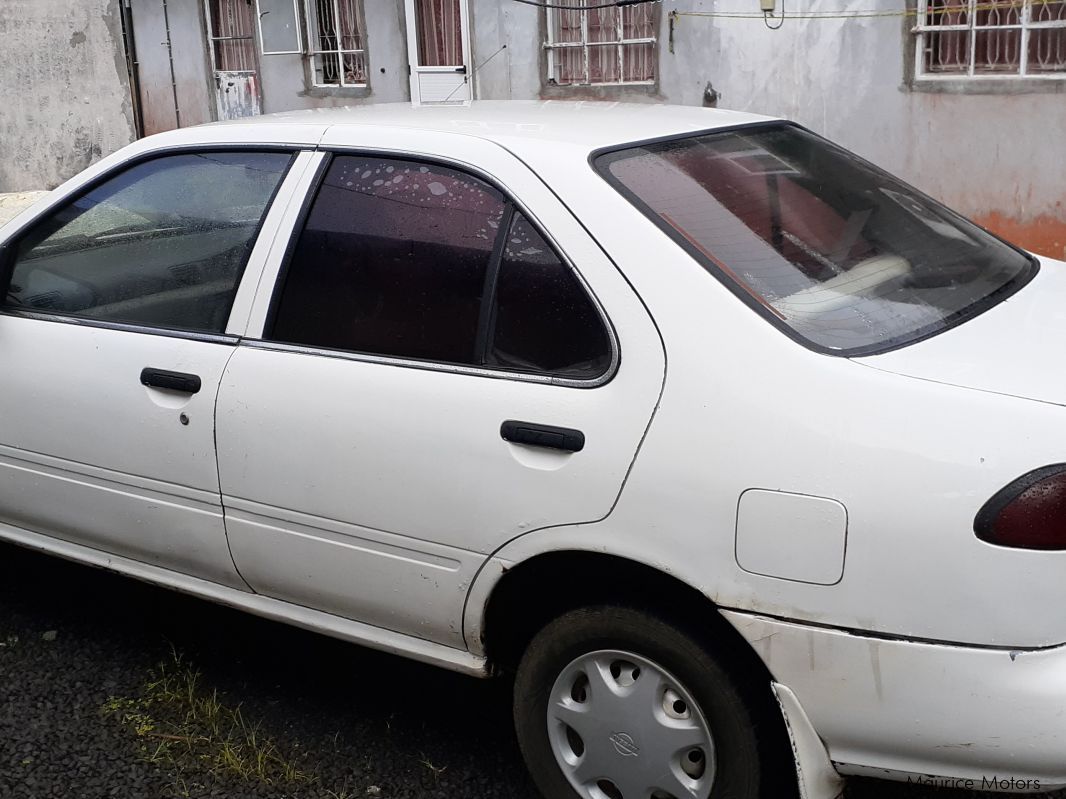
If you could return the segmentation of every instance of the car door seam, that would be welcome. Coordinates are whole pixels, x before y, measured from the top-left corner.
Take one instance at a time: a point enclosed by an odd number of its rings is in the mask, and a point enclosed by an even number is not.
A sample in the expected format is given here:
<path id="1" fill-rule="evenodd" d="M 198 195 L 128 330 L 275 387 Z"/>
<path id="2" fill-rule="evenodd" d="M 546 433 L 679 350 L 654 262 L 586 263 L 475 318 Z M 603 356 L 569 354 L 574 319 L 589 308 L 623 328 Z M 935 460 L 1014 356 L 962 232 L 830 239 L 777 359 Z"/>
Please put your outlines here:
<path id="1" fill-rule="evenodd" d="M 221 465 L 219 457 L 218 436 L 219 410 L 219 400 L 230 363 L 240 348 L 240 343 L 243 337 L 238 337 L 237 346 L 234 346 L 221 371 L 220 378 L 217 385 L 214 403 L 212 434 L 219 502 L 222 513 L 223 530 L 226 541 L 226 549 L 229 554 L 234 571 L 250 593 L 257 593 L 241 572 L 234 556 L 229 534 L 227 515 L 227 509 L 223 492 L 221 476 Z"/>

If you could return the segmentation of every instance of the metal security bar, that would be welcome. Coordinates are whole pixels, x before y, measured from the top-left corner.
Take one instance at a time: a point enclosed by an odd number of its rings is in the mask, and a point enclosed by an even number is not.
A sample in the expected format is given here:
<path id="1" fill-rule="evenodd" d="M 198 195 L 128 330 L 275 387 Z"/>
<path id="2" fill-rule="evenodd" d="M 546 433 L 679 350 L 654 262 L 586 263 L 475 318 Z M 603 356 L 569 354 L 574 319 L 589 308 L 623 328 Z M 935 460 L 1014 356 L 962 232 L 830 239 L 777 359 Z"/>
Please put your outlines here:
<path id="1" fill-rule="evenodd" d="M 917 37 L 915 74 L 920 79 L 1016 79 L 1021 78 L 1066 79 L 1066 0 L 919 0 L 917 23 L 913 30 Z"/>
<path id="2" fill-rule="evenodd" d="M 594 9 L 586 7 L 586 0 L 563 0 L 557 4 L 572 5 L 570 9 L 547 8 L 547 40 L 544 45 L 548 56 L 548 80 L 559 85 L 628 85 L 653 84 L 656 78 L 657 45 L 654 10 L 649 4 Z"/>
<path id="3" fill-rule="evenodd" d="M 308 52 L 311 59 L 312 82 L 317 86 L 363 87 L 367 85 L 366 55 L 362 25 L 357 0 L 304 0 L 307 24 Z"/>

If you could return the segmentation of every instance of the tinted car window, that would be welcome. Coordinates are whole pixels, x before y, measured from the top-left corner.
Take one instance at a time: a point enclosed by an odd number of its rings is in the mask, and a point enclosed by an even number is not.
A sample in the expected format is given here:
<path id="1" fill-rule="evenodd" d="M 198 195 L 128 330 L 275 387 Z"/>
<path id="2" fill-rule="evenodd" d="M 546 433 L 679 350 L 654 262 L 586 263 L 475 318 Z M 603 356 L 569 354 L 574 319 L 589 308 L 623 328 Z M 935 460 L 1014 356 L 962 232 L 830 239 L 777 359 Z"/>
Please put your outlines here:
<path id="1" fill-rule="evenodd" d="M 870 353 L 909 343 L 972 317 L 1008 296 L 1033 273 L 1029 258 L 878 168 L 798 127 L 774 125 L 744 130 L 696 135 L 672 141 L 636 146 L 598 157 L 596 166 L 644 212 L 684 246 L 711 271 L 764 312 L 820 348 L 842 354 Z"/>
<path id="2" fill-rule="evenodd" d="M 600 315 L 574 273 L 556 254 L 524 216 L 517 213 L 508 232 L 496 288 L 496 302 L 492 337 L 485 365 L 528 372 L 545 372 L 573 378 L 591 378 L 603 374 L 610 364 L 610 347 L 606 330 Z"/>
<path id="3" fill-rule="evenodd" d="M 5 306 L 88 318 L 97 320 L 211 332 L 223 332 L 239 279 L 254 242 L 256 231 L 292 157 L 286 153 L 208 152 L 164 157 L 141 163 L 104 182 L 36 225 L 18 244 Z"/>
<path id="4" fill-rule="evenodd" d="M 276 311 L 271 337 L 278 341 L 382 355 L 465 364 L 477 363 L 477 332 L 485 281 L 504 208 L 503 196 L 478 178 L 443 166 L 374 157 L 336 156 L 316 197 L 290 263 Z"/>

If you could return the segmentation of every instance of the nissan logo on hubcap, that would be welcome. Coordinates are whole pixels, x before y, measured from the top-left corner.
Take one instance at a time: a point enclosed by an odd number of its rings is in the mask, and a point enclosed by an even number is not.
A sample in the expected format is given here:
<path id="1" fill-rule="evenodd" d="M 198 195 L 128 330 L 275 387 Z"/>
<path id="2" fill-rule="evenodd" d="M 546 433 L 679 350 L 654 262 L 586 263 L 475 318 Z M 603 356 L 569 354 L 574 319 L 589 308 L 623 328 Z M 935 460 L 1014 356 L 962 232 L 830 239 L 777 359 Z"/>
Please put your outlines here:
<path id="1" fill-rule="evenodd" d="M 634 740 L 629 734 L 622 732 L 611 733 L 609 738 L 615 749 L 621 755 L 627 757 L 637 757 L 640 751 Z"/>

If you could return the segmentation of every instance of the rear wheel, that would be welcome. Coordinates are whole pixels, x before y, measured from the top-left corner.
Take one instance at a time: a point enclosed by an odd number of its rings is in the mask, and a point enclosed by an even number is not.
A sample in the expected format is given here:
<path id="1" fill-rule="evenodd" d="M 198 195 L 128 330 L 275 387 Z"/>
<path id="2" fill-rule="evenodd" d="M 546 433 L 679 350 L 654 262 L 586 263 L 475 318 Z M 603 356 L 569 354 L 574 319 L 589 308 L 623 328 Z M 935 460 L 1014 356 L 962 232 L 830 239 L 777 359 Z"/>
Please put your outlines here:
<path id="1" fill-rule="evenodd" d="M 760 788 L 759 747 L 749 709 L 725 667 L 694 636 L 648 612 L 619 607 L 599 606 L 572 610 L 546 625 L 532 640 L 519 665 L 515 684 L 514 715 L 520 747 L 538 786 L 548 799 L 757 799 Z"/>

